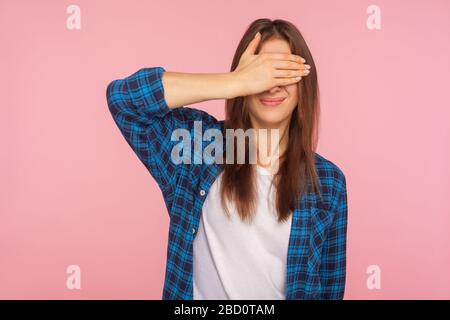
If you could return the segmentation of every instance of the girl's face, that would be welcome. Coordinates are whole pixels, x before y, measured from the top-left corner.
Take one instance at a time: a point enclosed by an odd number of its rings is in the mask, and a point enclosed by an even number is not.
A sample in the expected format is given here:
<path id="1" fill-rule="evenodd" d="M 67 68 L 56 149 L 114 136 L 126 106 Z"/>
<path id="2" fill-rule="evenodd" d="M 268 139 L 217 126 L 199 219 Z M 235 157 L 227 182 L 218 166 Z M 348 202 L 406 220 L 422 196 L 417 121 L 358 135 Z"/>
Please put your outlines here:
<path id="1" fill-rule="evenodd" d="M 287 86 L 278 86 L 257 94 L 251 95 L 246 97 L 249 110 L 249 115 L 253 128 L 279 128 L 284 125 L 288 124 L 293 110 L 297 107 L 299 90 L 298 88 L 299 84 L 295 83 Z M 262 44 L 259 52 L 278 53 L 291 53 L 289 45 L 287 41 L 283 39 L 268 39 Z M 260 100 L 269 99 L 275 99 L 278 98 L 285 98 L 280 104 L 274 106 L 265 104 Z"/>

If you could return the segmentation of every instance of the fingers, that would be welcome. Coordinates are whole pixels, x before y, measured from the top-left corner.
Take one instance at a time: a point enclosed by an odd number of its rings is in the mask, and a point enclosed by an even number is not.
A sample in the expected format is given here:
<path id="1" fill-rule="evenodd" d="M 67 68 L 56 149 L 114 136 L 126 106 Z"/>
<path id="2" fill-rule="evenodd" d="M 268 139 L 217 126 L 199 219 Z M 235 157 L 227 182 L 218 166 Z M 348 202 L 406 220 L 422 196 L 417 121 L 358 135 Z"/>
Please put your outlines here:
<path id="1" fill-rule="evenodd" d="M 248 45 L 246 49 L 242 55 L 254 54 L 256 51 L 258 45 L 260 41 L 261 36 L 260 32 L 257 32 L 252 40 Z"/>
<path id="2" fill-rule="evenodd" d="M 290 78 L 276 78 L 275 81 L 275 86 L 285 86 L 297 83 L 301 80 L 302 77 L 294 77 Z"/>
<path id="3" fill-rule="evenodd" d="M 301 80 L 301 78 L 310 74 L 310 65 L 289 61 L 278 61 L 274 64 L 281 69 L 275 69 L 273 75 L 274 73 L 275 82 L 277 86 L 285 86 L 297 83 Z"/>
<path id="4" fill-rule="evenodd" d="M 271 59 L 283 61 L 290 61 L 302 64 L 306 63 L 306 60 L 302 57 L 298 55 L 287 53 L 266 53 Z"/>
<path id="5" fill-rule="evenodd" d="M 300 77 L 308 75 L 310 72 L 310 70 L 305 68 L 306 69 L 296 70 L 275 70 L 274 73 L 274 77 L 277 78 L 290 78 L 300 76 Z"/>
<path id="6" fill-rule="evenodd" d="M 311 66 L 303 62 L 303 61 L 307 62 L 303 58 L 297 55 L 287 54 L 271 54 L 272 62 L 272 67 L 276 69 L 273 72 L 275 78 L 291 78 L 307 76 L 310 72 Z"/>
<path id="7" fill-rule="evenodd" d="M 273 66 L 277 69 L 281 69 L 296 70 L 310 69 L 312 67 L 311 66 L 307 64 L 294 62 L 285 60 L 276 60 L 273 62 Z"/>
<path id="8" fill-rule="evenodd" d="M 289 78 L 299 76 L 305 76 L 309 74 L 310 72 L 311 66 L 306 64 L 300 64 L 296 62 L 288 61 L 275 61 L 272 66 L 276 69 L 274 70 L 273 71 L 274 77 L 279 78 Z"/>

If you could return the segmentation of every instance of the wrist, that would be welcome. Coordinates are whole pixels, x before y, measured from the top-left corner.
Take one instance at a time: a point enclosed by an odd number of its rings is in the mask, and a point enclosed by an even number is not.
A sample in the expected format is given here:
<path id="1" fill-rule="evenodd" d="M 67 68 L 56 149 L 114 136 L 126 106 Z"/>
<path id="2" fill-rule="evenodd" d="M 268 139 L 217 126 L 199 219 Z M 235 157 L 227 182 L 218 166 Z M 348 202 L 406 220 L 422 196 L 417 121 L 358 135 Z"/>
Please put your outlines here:
<path id="1" fill-rule="evenodd" d="M 241 82 L 239 81 L 239 77 L 237 72 L 236 71 L 232 71 L 224 74 L 224 80 L 225 82 L 224 86 L 226 89 L 226 95 L 225 99 L 232 99 L 243 95 L 243 90 L 242 92 L 243 87 Z"/>

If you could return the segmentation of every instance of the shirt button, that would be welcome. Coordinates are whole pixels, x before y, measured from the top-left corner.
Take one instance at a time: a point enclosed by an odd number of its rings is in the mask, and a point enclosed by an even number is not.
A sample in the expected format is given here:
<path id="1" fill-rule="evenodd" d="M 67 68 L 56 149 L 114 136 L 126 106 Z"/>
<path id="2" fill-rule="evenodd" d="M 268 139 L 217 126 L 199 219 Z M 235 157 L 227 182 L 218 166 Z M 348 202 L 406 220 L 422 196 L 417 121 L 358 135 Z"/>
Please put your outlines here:
<path id="1" fill-rule="evenodd" d="M 201 191 L 199 192 L 201 196 L 204 196 L 206 194 L 205 190 L 201 189 L 203 190 L 199 190 Z"/>
<path id="2" fill-rule="evenodd" d="M 194 228 L 192 228 L 192 233 L 195 234 L 196 233 L 196 229 Z"/>

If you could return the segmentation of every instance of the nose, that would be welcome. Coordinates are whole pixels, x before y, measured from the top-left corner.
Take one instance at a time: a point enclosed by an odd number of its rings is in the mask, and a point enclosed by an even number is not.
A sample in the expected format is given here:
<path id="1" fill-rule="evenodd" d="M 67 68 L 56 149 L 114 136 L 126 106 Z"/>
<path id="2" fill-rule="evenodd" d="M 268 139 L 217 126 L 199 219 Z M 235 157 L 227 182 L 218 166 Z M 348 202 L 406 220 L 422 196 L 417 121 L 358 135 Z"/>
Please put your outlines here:
<path id="1" fill-rule="evenodd" d="M 279 91 L 280 89 L 281 91 L 281 87 L 279 86 L 277 86 L 272 88 L 268 91 L 271 93 L 274 93 Z"/>

